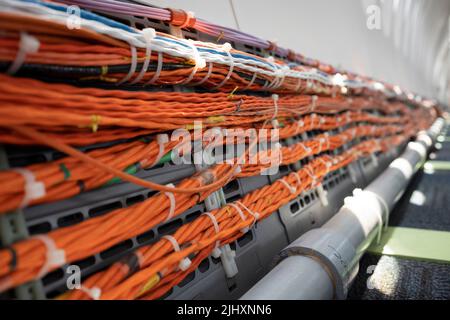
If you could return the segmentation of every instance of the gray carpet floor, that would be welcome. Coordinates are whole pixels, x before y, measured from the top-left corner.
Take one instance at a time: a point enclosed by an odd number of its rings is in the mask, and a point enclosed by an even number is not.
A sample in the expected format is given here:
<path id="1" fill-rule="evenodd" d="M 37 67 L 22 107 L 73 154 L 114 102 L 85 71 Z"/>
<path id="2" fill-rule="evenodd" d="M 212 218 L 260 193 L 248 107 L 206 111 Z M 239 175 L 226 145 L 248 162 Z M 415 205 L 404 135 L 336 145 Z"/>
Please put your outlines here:
<path id="1" fill-rule="evenodd" d="M 360 271 L 351 288 L 348 295 L 349 299 L 377 300 L 410 299 L 441 299 L 450 300 L 450 264 L 437 263 L 386 256 L 377 256 L 367 253 L 360 262 Z M 446 231 L 450 231 L 450 171 L 436 171 L 431 174 L 421 170 L 414 178 L 409 187 L 391 214 L 390 225 L 394 226 Z M 450 142 L 442 142 L 442 149 L 435 152 L 436 156 L 434 160 L 445 161 L 450 161 Z M 450 251 L 450 242 L 448 246 Z"/>

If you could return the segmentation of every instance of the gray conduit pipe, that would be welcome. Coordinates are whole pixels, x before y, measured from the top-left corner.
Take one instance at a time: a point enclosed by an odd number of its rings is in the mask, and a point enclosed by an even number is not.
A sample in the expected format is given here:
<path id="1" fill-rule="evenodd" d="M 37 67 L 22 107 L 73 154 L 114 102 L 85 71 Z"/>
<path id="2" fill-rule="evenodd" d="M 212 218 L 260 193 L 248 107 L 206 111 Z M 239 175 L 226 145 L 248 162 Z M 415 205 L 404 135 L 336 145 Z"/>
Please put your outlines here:
<path id="1" fill-rule="evenodd" d="M 320 228 L 311 230 L 296 240 L 283 250 L 275 260 L 276 266 L 262 279 L 245 294 L 240 298 L 244 300 L 277 299 L 345 299 L 350 285 L 358 271 L 360 258 L 372 241 L 381 235 L 383 224 L 387 224 L 389 213 L 406 189 L 410 180 L 414 174 L 427 158 L 427 153 L 437 136 L 444 126 L 444 119 L 438 118 L 428 131 L 419 133 L 415 142 L 410 142 L 401 156 L 394 160 L 387 169 L 363 190 L 357 188 L 353 192 L 353 196 L 345 198 L 343 206 L 336 215 Z"/>

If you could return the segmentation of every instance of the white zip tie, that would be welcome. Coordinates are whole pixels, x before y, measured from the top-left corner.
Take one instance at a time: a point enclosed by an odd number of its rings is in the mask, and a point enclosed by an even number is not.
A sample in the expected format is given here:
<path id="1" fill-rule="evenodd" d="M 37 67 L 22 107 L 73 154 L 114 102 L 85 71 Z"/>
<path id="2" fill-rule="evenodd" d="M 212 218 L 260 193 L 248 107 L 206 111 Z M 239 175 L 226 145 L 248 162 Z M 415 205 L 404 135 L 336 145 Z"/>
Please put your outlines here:
<path id="1" fill-rule="evenodd" d="M 66 257 L 65 250 L 57 248 L 54 240 L 50 237 L 44 234 L 36 235 L 31 237 L 30 239 L 34 239 L 39 240 L 46 246 L 46 260 L 35 278 L 41 278 L 47 274 L 53 268 L 63 266 L 66 262 Z"/>
<path id="2" fill-rule="evenodd" d="M 216 233 L 217 235 L 220 231 L 220 229 L 219 225 L 215 216 L 209 212 L 205 212 L 201 215 L 205 215 L 209 217 L 213 224 Z M 221 251 L 219 247 L 220 245 L 220 240 L 217 240 L 215 246 L 215 247 L 212 252 L 212 256 L 215 258 L 219 258 L 221 254 Z"/>
<path id="3" fill-rule="evenodd" d="M 261 215 L 257 212 L 254 212 L 251 210 L 249 208 L 239 201 L 234 202 L 237 204 L 238 204 L 246 210 L 253 216 L 254 220 L 253 224 L 252 225 L 250 228 L 252 228 L 255 224 L 259 218 L 260 216 Z"/>
<path id="4" fill-rule="evenodd" d="M 179 252 L 180 251 L 180 247 L 177 241 L 173 236 L 169 235 L 166 235 L 161 238 L 169 241 L 172 245 L 173 247 L 175 252 Z M 188 257 L 184 257 L 180 262 L 178 266 L 180 270 L 184 271 L 188 269 L 190 266 L 192 262 L 191 261 Z"/>
<path id="5" fill-rule="evenodd" d="M 315 113 L 311 113 L 310 118 L 310 122 L 311 120 L 309 130 L 313 130 L 314 128 L 314 122 L 316 118 L 317 115 Z"/>
<path id="6" fill-rule="evenodd" d="M 116 85 L 120 85 L 126 82 L 132 77 L 136 70 L 137 64 L 137 54 L 136 47 L 134 46 L 130 46 L 131 54 L 131 63 L 130 68 L 127 74 L 123 79 L 116 83 Z"/>
<path id="7" fill-rule="evenodd" d="M 16 56 L 14 60 L 9 67 L 7 71 L 8 75 L 13 75 L 21 68 L 25 61 L 28 54 L 32 54 L 38 52 L 40 46 L 40 42 L 36 37 L 32 36 L 25 32 L 20 32 L 20 38 L 18 50 Z"/>
<path id="8" fill-rule="evenodd" d="M 230 44 L 227 42 L 222 45 L 222 49 L 226 52 L 229 58 L 230 66 L 227 76 L 222 80 L 223 81 L 216 86 L 212 88 L 214 89 L 218 89 L 222 87 L 229 79 L 231 76 L 233 72 L 234 66 L 234 60 L 230 52 L 230 51 L 232 48 L 231 44 Z"/>
<path id="9" fill-rule="evenodd" d="M 151 43 L 154 38 L 155 38 L 156 34 L 156 33 L 155 29 L 151 28 L 146 28 L 142 30 L 142 34 L 145 41 L 146 47 L 145 59 L 142 68 L 140 72 L 137 76 L 131 83 L 132 84 L 138 83 L 144 76 L 148 69 L 151 57 Z"/>
<path id="10" fill-rule="evenodd" d="M 347 125 L 351 123 L 352 121 L 352 115 L 350 111 L 347 111 L 346 113 L 346 117 L 347 123 L 346 123 Z M 359 121 L 359 118 L 358 119 Z"/>
<path id="11" fill-rule="evenodd" d="M 274 103 L 274 113 L 272 117 L 272 119 L 275 119 L 277 117 L 278 113 L 278 102 L 279 98 L 278 94 L 272 94 L 272 98 Z"/>
<path id="12" fill-rule="evenodd" d="M 238 213 L 242 221 L 246 221 L 246 218 L 242 211 L 236 204 L 232 203 L 228 203 L 227 205 L 233 207 Z M 241 229 L 241 232 L 244 234 L 248 232 L 249 231 L 249 227 L 248 226 Z"/>
<path id="13" fill-rule="evenodd" d="M 279 180 L 287 189 L 291 194 L 297 193 L 296 192 L 296 188 L 292 186 L 286 181 L 282 179 L 280 180 Z"/>
<path id="14" fill-rule="evenodd" d="M 312 150 L 309 146 L 308 148 L 304 143 L 299 143 L 299 145 L 303 147 L 303 148 L 309 157 L 309 155 L 312 155 Z"/>
<path id="15" fill-rule="evenodd" d="M 189 83 L 193 78 L 198 70 L 198 69 L 202 69 L 206 67 L 206 62 L 204 58 L 200 57 L 199 51 L 195 45 L 192 40 L 188 40 L 187 42 L 190 46 L 192 48 L 195 64 L 191 73 L 187 79 L 180 83 L 181 85 L 185 85 Z"/>
<path id="16" fill-rule="evenodd" d="M 252 84 L 253 86 L 254 80 L 255 82 L 257 76 L 257 72 L 254 72 L 253 76 L 250 82 L 243 90 L 244 91 L 251 87 Z"/>
<path id="17" fill-rule="evenodd" d="M 22 209 L 28 206 L 29 203 L 33 200 L 38 199 L 46 195 L 45 183 L 41 182 L 36 182 L 35 176 L 33 172 L 27 169 L 23 168 L 14 168 L 10 170 L 17 172 L 22 175 L 24 179 L 25 184 L 24 189 L 24 194 L 20 205 L 18 207 Z"/>
<path id="18" fill-rule="evenodd" d="M 328 160 L 328 162 L 321 158 L 318 158 L 317 160 L 323 163 L 327 169 L 326 173 L 327 175 L 330 171 L 331 165 L 332 167 L 332 162 L 329 162 Z"/>
<path id="19" fill-rule="evenodd" d="M 192 86 L 197 86 L 202 84 L 208 80 L 212 72 L 212 66 L 213 66 L 212 62 L 209 62 L 208 67 L 208 71 L 204 78 L 198 82 L 196 83 L 191 83 Z"/>
<path id="20" fill-rule="evenodd" d="M 100 288 L 95 286 L 96 287 L 88 288 L 84 286 L 81 286 L 80 290 L 87 294 L 92 300 L 100 300 L 101 294 L 102 293 Z"/>
<path id="21" fill-rule="evenodd" d="M 312 112 L 315 110 L 316 106 L 316 104 L 318 97 L 317 95 L 312 95 L 311 98 L 310 108 L 309 111 Z"/>
<path id="22" fill-rule="evenodd" d="M 144 84 L 144 86 L 155 83 L 158 79 L 162 70 L 162 64 L 163 66 L 162 60 L 163 62 L 162 56 L 162 52 L 158 52 L 157 61 L 157 68 L 154 75 L 153 76 L 148 82 Z"/>
<path id="23" fill-rule="evenodd" d="M 298 187 L 302 186 L 301 185 L 301 180 L 299 175 L 298 172 L 293 172 L 294 176 L 295 176 L 298 183 Z"/>
<path id="24" fill-rule="evenodd" d="M 312 168 L 311 170 L 309 166 L 305 166 L 304 168 L 306 171 L 309 177 L 314 181 L 312 181 L 312 185 L 314 188 L 317 182 L 317 178 L 313 173 Z"/>
<path id="25" fill-rule="evenodd" d="M 302 79 L 300 78 L 298 78 L 298 83 L 295 89 L 293 90 L 296 92 L 298 92 L 300 88 L 302 83 Z"/>
<path id="26" fill-rule="evenodd" d="M 165 148 L 165 144 L 169 142 L 169 139 L 168 134 L 158 134 L 156 138 L 157 142 L 159 146 L 159 150 L 158 154 L 155 159 L 153 163 L 151 164 L 150 168 L 158 164 L 161 159 L 164 155 Z"/>
<path id="27" fill-rule="evenodd" d="M 174 194 L 171 192 L 164 192 L 165 195 L 169 198 L 170 204 L 170 208 L 169 213 L 166 218 L 164 222 L 166 222 L 170 220 L 173 216 L 175 211 L 176 205 L 176 200 Z M 170 183 L 165 186 L 167 186 L 172 188 L 176 187 L 171 183 Z"/>

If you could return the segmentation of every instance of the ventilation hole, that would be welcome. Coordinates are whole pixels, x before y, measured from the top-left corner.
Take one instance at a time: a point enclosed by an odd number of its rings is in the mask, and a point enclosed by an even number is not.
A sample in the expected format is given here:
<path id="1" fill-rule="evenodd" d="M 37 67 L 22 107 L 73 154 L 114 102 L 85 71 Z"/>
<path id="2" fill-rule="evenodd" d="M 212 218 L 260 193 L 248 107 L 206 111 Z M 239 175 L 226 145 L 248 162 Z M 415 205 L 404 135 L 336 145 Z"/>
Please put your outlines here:
<path id="1" fill-rule="evenodd" d="M 137 203 L 141 202 L 145 200 L 145 197 L 142 195 L 135 195 L 137 196 L 133 196 L 126 199 L 126 204 L 127 206 L 131 206 Z"/>
<path id="2" fill-rule="evenodd" d="M 177 285 L 180 287 L 182 287 L 186 285 L 195 279 L 195 271 L 194 271 L 190 273 Z"/>
<path id="3" fill-rule="evenodd" d="M 72 225 L 80 222 L 84 220 L 82 213 L 78 212 L 79 213 L 76 213 L 62 217 L 57 220 L 57 223 L 59 227 L 64 227 Z"/>
<path id="4" fill-rule="evenodd" d="M 231 249 L 232 250 L 236 250 L 236 242 L 233 242 L 229 244 Z"/>
<path id="5" fill-rule="evenodd" d="M 291 204 L 290 209 L 291 213 L 295 213 L 298 212 L 298 211 L 300 207 L 298 202 L 295 202 Z"/>
<path id="6" fill-rule="evenodd" d="M 305 205 L 303 198 L 299 200 L 300 206 L 302 207 L 306 206 Z"/>
<path id="7" fill-rule="evenodd" d="M 158 228 L 158 232 L 160 235 L 164 235 L 172 233 L 178 229 L 182 224 L 182 220 L 181 219 L 177 219 L 175 220 L 170 222 L 163 225 Z"/>
<path id="8" fill-rule="evenodd" d="M 285 174 L 289 172 L 290 171 L 288 166 L 281 166 L 279 169 L 279 170 L 281 174 Z"/>
<path id="9" fill-rule="evenodd" d="M 227 194 L 234 192 L 239 190 L 239 184 L 237 180 L 234 180 L 232 181 L 226 185 L 225 186 L 223 189 L 224 193 Z"/>
<path id="10" fill-rule="evenodd" d="M 307 206 L 310 202 L 310 198 L 309 195 L 306 195 L 304 198 L 305 203 Z"/>
<path id="11" fill-rule="evenodd" d="M 253 236 L 252 232 L 249 231 L 237 240 L 239 247 L 243 247 L 247 244 L 251 242 L 253 240 Z"/>
<path id="12" fill-rule="evenodd" d="M 30 235 L 33 235 L 42 233 L 46 233 L 50 231 L 51 231 L 51 224 L 48 222 L 42 222 L 44 223 L 37 224 L 29 227 L 29 231 Z"/>
<path id="13" fill-rule="evenodd" d="M 74 265 L 77 265 L 81 270 L 86 269 L 86 268 L 95 264 L 96 260 L 94 256 L 92 256 L 85 259 L 79 260 L 75 262 L 71 263 Z"/>
<path id="14" fill-rule="evenodd" d="M 133 242 L 130 240 L 126 240 L 100 253 L 101 258 L 106 259 L 116 255 L 125 251 L 133 247 Z"/>
<path id="15" fill-rule="evenodd" d="M 45 276 L 42 280 L 44 286 L 55 282 L 63 278 L 64 276 L 64 270 L 61 268 L 59 268 L 52 272 L 51 272 Z"/>
<path id="16" fill-rule="evenodd" d="M 332 179 L 329 183 L 330 188 L 333 188 L 335 184 L 335 183 Z"/>
<path id="17" fill-rule="evenodd" d="M 122 207 L 121 203 L 117 201 L 118 202 L 115 202 L 103 205 L 93 208 L 89 210 L 89 214 L 91 217 L 95 217 L 100 216 L 104 214 L 117 209 L 122 208 Z"/>
<path id="18" fill-rule="evenodd" d="M 186 214 L 185 220 L 186 218 L 186 222 L 190 222 L 194 220 L 201 215 L 201 211 L 196 211 L 192 213 L 191 213 L 187 215 Z"/>
<path id="19" fill-rule="evenodd" d="M 12 167 L 23 167 L 34 164 L 39 163 L 47 162 L 47 158 L 42 154 L 35 154 L 37 155 L 32 155 L 26 156 L 16 157 L 9 159 L 10 165 Z"/>
<path id="20" fill-rule="evenodd" d="M 209 270 L 210 264 L 210 263 L 208 258 L 205 259 L 199 264 L 198 269 L 201 273 L 207 272 L 205 271 Z"/>
<path id="21" fill-rule="evenodd" d="M 136 238 L 137 242 L 141 244 L 141 243 L 145 243 L 154 240 L 155 236 L 155 234 L 153 230 L 148 231 L 140 235 Z"/>
<path id="22" fill-rule="evenodd" d="M 314 201 L 315 200 L 315 196 L 314 193 L 311 193 L 311 200 Z"/>

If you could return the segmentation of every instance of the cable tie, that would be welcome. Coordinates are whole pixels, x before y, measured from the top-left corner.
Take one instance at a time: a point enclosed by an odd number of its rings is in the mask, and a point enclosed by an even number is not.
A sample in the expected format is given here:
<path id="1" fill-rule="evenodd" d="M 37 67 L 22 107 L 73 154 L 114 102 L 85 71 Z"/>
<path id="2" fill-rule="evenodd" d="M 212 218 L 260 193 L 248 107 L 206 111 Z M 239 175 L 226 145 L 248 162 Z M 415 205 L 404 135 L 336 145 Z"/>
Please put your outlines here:
<path id="1" fill-rule="evenodd" d="M 293 90 L 296 92 L 298 92 L 300 89 L 302 83 L 302 79 L 300 78 L 298 78 L 298 83 L 295 89 Z"/>
<path id="2" fill-rule="evenodd" d="M 149 81 L 144 84 L 144 86 L 155 83 L 158 80 L 162 70 L 163 62 L 162 56 L 162 52 L 158 52 L 157 61 L 157 68 L 154 75 L 153 76 Z"/>
<path id="3" fill-rule="evenodd" d="M 84 286 L 81 286 L 80 290 L 87 294 L 92 300 L 100 300 L 101 294 L 102 293 L 100 288 L 95 286 L 96 287 L 88 288 Z"/>
<path id="4" fill-rule="evenodd" d="M 194 12 L 189 11 L 187 12 L 183 10 L 179 9 L 167 8 L 170 12 L 171 13 L 171 17 L 169 23 L 174 26 L 176 27 L 183 28 L 192 28 L 195 26 L 196 20 Z"/>
<path id="5" fill-rule="evenodd" d="M 310 118 L 311 121 L 309 130 L 313 130 L 314 128 L 314 122 L 316 118 L 317 115 L 315 113 L 311 113 Z"/>
<path id="6" fill-rule="evenodd" d="M 253 84 L 256 79 L 257 75 L 257 72 L 255 72 L 252 77 L 251 81 L 249 83 L 243 90 L 244 91 L 250 88 Z"/>
<path id="7" fill-rule="evenodd" d="M 234 69 L 234 60 L 230 52 L 232 48 L 231 44 L 227 42 L 222 45 L 222 50 L 224 50 L 227 54 L 229 59 L 230 65 L 230 67 L 227 76 L 222 80 L 223 81 L 216 86 L 212 88 L 214 89 L 218 89 L 220 88 L 228 81 L 232 74 Z"/>
<path id="8" fill-rule="evenodd" d="M 176 200 L 174 194 L 174 193 L 166 191 L 166 192 L 163 193 L 168 197 L 170 202 L 170 206 L 169 213 L 164 222 L 170 221 L 169 220 L 173 217 L 176 207 Z M 175 186 L 171 183 L 165 185 L 168 187 L 175 188 Z"/>
<path id="9" fill-rule="evenodd" d="M 65 250 L 57 248 L 55 242 L 51 237 L 44 234 L 36 235 L 31 237 L 30 239 L 34 239 L 39 240 L 46 246 L 46 260 L 45 262 L 36 276 L 36 278 L 41 278 L 54 268 L 62 266 L 66 263 L 66 257 Z"/>
<path id="10" fill-rule="evenodd" d="M 272 97 L 274 105 L 274 113 L 272 117 L 272 119 L 275 119 L 277 117 L 278 113 L 278 102 L 279 98 L 278 94 L 272 94 Z"/>
<path id="11" fill-rule="evenodd" d="M 317 178 L 313 173 L 312 168 L 311 170 L 310 166 L 306 166 L 303 168 L 307 171 L 306 172 L 311 179 L 313 180 L 311 185 L 312 185 L 314 188 L 317 182 Z"/>
<path id="12" fill-rule="evenodd" d="M 45 184 L 42 182 L 36 182 L 35 176 L 33 172 L 27 169 L 23 168 L 14 168 L 10 170 L 17 172 L 24 178 L 25 185 L 24 188 L 24 195 L 21 202 L 19 206 L 20 209 L 27 207 L 29 203 L 33 200 L 35 200 L 45 196 L 46 194 Z"/>
<path id="13" fill-rule="evenodd" d="M 286 181 L 284 179 L 280 179 L 282 180 L 278 180 L 288 189 L 288 191 L 292 194 L 296 193 L 296 188 L 292 186 Z"/>
<path id="14" fill-rule="evenodd" d="M 246 210 L 253 216 L 254 220 L 252 226 L 249 227 L 252 228 L 255 224 L 258 219 L 259 219 L 260 215 L 258 212 L 254 212 L 251 210 L 249 208 L 239 201 L 234 202 L 237 204 L 238 204 Z"/>
<path id="15" fill-rule="evenodd" d="M 216 235 L 217 234 L 220 232 L 220 228 L 216 218 L 211 212 L 205 212 L 201 215 L 205 215 L 209 217 L 213 224 L 215 231 Z M 217 240 L 215 246 L 215 247 L 212 252 L 212 256 L 215 258 L 219 258 L 221 254 L 221 251 L 219 247 L 220 245 L 220 240 Z"/>
<path id="16" fill-rule="evenodd" d="M 315 110 L 316 106 L 316 104 L 318 97 L 317 95 L 312 95 L 311 98 L 310 109 L 309 111 L 311 112 Z"/>
<path id="17" fill-rule="evenodd" d="M 151 164 L 150 168 L 158 164 L 161 159 L 164 155 L 165 149 L 165 143 L 166 145 L 169 141 L 169 137 L 168 134 L 158 134 L 156 137 L 157 142 L 159 146 L 159 150 L 158 154 L 155 159 L 153 163 Z"/>
<path id="18" fill-rule="evenodd" d="M 198 70 L 198 69 L 202 69 L 206 67 L 206 60 L 200 56 L 200 54 L 193 40 L 189 39 L 187 42 L 192 49 L 193 55 L 193 57 L 195 64 L 191 73 L 187 79 L 180 83 L 181 85 L 185 85 L 189 83 L 193 78 Z"/>
<path id="19" fill-rule="evenodd" d="M 135 46 L 131 45 L 130 47 L 131 55 L 131 63 L 130 68 L 128 72 L 123 79 L 116 83 L 116 85 L 120 85 L 128 81 L 132 76 L 135 73 L 137 65 L 137 51 Z"/>
<path id="20" fill-rule="evenodd" d="M 37 53 L 39 49 L 40 45 L 39 41 L 36 37 L 32 36 L 25 32 L 20 32 L 20 38 L 18 50 L 16 56 L 14 60 L 9 67 L 7 71 L 8 75 L 13 75 L 21 68 L 24 63 L 26 59 L 27 55 Z"/>
<path id="21" fill-rule="evenodd" d="M 165 235 L 161 238 L 165 239 L 170 242 L 173 247 L 175 252 L 179 252 L 180 251 L 180 247 L 177 241 L 173 236 L 169 235 Z M 191 261 L 187 256 L 180 261 L 178 266 L 180 270 L 185 271 L 189 268 L 191 264 Z"/>
<path id="22" fill-rule="evenodd" d="M 145 59 L 143 65 L 139 74 L 138 75 L 131 83 L 132 84 L 138 83 L 144 76 L 148 69 L 151 57 L 151 43 L 156 36 L 156 32 L 155 29 L 151 28 L 146 28 L 141 31 L 141 32 L 144 39 L 146 48 Z"/>
<path id="23" fill-rule="evenodd" d="M 204 78 L 198 82 L 194 83 L 191 83 L 192 86 L 198 86 L 202 84 L 208 80 L 212 72 L 212 62 L 209 62 L 208 67 L 208 71 Z"/>
<path id="24" fill-rule="evenodd" d="M 246 218 L 242 211 L 236 204 L 232 203 L 228 203 L 227 205 L 233 207 L 238 213 L 242 221 L 246 222 Z M 243 228 L 242 227 L 241 232 L 244 234 L 248 232 L 250 230 L 248 226 Z"/>

